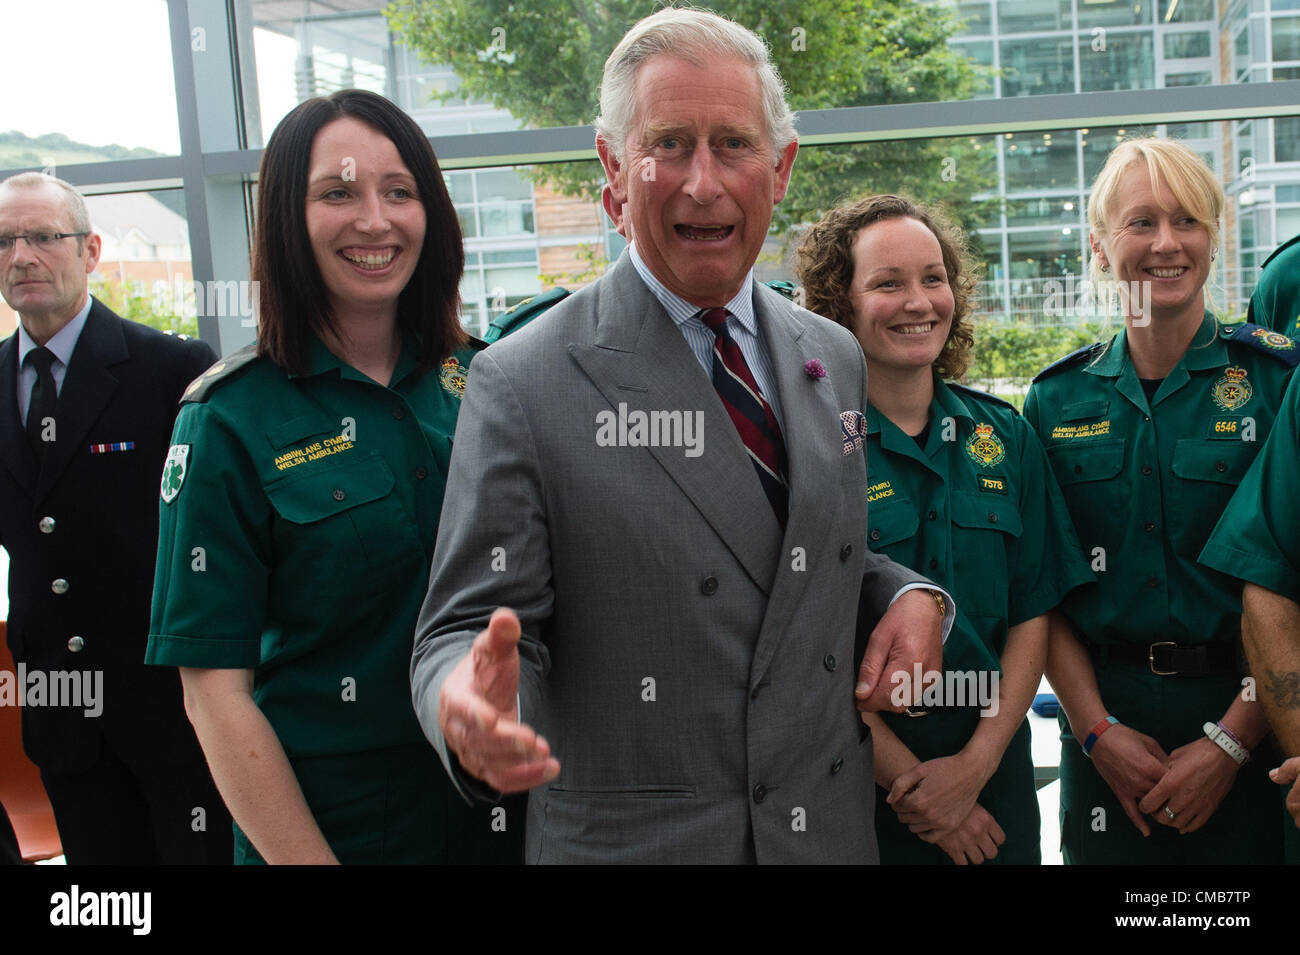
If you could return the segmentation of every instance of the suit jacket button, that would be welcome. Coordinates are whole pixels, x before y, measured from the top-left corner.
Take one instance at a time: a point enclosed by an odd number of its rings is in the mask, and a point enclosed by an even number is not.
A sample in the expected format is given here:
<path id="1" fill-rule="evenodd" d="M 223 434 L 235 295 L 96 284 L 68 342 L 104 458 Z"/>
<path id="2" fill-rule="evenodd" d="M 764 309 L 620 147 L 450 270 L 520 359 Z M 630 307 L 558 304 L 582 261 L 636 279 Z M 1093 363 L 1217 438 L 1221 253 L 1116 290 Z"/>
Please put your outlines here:
<path id="1" fill-rule="evenodd" d="M 837 666 L 837 661 L 834 655 L 829 653 L 824 656 L 823 663 L 825 669 L 831 672 L 834 672 Z"/>
<path id="2" fill-rule="evenodd" d="M 852 544 L 845 544 L 840 551 L 840 558 L 843 563 L 848 560 L 852 553 Z"/>
<path id="3" fill-rule="evenodd" d="M 51 582 L 51 589 L 53 593 L 62 595 L 67 592 L 69 588 L 69 584 L 67 580 L 62 578 L 58 578 Z"/>
<path id="4" fill-rule="evenodd" d="M 870 531 L 869 537 L 873 541 L 878 541 L 882 535 L 878 529 L 874 529 Z"/>
<path id="5" fill-rule="evenodd" d="M 54 518 L 47 516 L 40 519 L 38 526 L 41 533 L 50 534 L 55 530 L 56 523 Z"/>
<path id="6" fill-rule="evenodd" d="M 754 787 L 752 794 L 755 803 L 762 803 L 767 795 L 767 789 L 763 784 L 759 784 Z"/>
<path id="7" fill-rule="evenodd" d="M 830 774 L 835 775 L 842 769 L 844 761 L 841 757 L 837 756 L 832 762 L 830 768 Z"/>
<path id="8" fill-rule="evenodd" d="M 394 407 L 392 414 L 395 419 L 399 421 L 403 420 L 406 414 L 405 408 L 401 405 Z"/>
<path id="9" fill-rule="evenodd" d="M 67 647 L 70 652 L 77 653 L 83 649 L 85 644 L 84 640 L 81 636 L 77 635 L 70 638 L 67 642 Z"/>
<path id="10" fill-rule="evenodd" d="M 701 593 L 705 595 L 713 595 L 718 589 L 718 582 L 715 576 L 707 576 L 702 581 L 700 587 Z"/>

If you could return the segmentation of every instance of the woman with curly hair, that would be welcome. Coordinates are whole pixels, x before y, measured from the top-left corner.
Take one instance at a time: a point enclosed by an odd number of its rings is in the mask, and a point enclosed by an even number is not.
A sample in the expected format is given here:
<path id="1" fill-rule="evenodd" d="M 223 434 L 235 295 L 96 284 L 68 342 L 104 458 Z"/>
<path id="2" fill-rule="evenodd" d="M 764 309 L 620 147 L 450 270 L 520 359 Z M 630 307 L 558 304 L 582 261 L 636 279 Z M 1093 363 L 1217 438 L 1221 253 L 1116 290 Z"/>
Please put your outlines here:
<path id="1" fill-rule="evenodd" d="M 883 864 L 1039 863 L 1039 821 L 1026 712 L 1040 680 L 1046 659 L 1046 616 L 1071 589 L 1092 579 L 1041 444 L 1031 428 L 1008 402 L 945 380 L 959 378 L 968 366 L 974 336 L 968 316 L 974 282 L 963 235 L 938 211 L 892 195 L 875 195 L 832 211 L 807 233 L 798 251 L 798 271 L 809 308 L 844 325 L 858 337 L 868 365 L 867 453 L 870 547 L 942 584 L 956 599 L 956 620 L 944 650 L 944 674 L 919 674 L 894 686 L 894 703 L 908 706 L 907 713 L 863 714 L 874 735 L 876 783 L 888 794 L 876 804 L 876 827 Z"/>

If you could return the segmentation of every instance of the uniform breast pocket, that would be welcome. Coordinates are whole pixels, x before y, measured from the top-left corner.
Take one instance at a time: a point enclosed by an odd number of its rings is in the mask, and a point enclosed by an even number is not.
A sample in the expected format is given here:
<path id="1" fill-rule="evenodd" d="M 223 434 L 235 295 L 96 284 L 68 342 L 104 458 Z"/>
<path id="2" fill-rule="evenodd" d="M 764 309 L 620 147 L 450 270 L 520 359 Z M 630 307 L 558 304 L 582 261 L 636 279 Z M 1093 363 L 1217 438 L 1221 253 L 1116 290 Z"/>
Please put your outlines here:
<path id="1" fill-rule="evenodd" d="M 1195 559 L 1257 453 L 1258 443 L 1242 441 L 1232 442 L 1198 438 L 1188 438 L 1177 441 L 1172 460 L 1173 477 L 1166 506 L 1168 525 L 1176 530 L 1175 549 L 1179 554 Z"/>
<path id="2" fill-rule="evenodd" d="M 1098 536 L 1100 530 L 1107 527 L 1116 527 L 1115 544 L 1122 535 L 1123 516 L 1129 507 L 1130 490 L 1128 476 L 1124 473 L 1125 445 L 1123 439 L 1048 447 L 1048 455 L 1077 530 L 1086 545 Z"/>
<path id="3" fill-rule="evenodd" d="M 423 560 L 423 550 L 418 533 L 395 492 L 396 480 L 387 462 L 377 454 L 291 476 L 267 486 L 266 493 L 279 518 L 274 534 L 276 570 L 300 586 L 329 593 L 341 588 L 357 589 L 384 581 L 407 579 L 400 571 L 412 561 Z"/>
<path id="4" fill-rule="evenodd" d="M 919 524 L 919 518 L 914 504 L 906 498 L 894 498 L 868 504 L 868 547 L 875 552 L 888 552 L 894 560 L 906 564 L 901 558 L 901 552 L 896 553 L 892 548 L 916 537 Z"/>
<path id="5" fill-rule="evenodd" d="M 1023 531 L 1021 516 L 1016 499 L 977 492 L 953 490 L 951 496 L 952 522 L 952 562 L 955 580 L 960 583 L 966 613 L 981 616 L 1004 616 L 1007 609 L 1009 552 L 1019 544 Z"/>

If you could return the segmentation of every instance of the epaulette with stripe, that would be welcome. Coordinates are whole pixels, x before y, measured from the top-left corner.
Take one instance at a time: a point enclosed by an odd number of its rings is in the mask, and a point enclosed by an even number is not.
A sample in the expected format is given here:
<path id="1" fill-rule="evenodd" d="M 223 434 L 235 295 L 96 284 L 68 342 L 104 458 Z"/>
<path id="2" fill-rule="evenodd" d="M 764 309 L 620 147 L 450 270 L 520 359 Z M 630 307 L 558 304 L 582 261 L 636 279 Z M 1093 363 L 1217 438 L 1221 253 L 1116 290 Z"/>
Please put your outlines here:
<path id="1" fill-rule="evenodd" d="M 1078 349 L 1046 367 L 1031 380 L 1036 383 L 1041 380 L 1067 368 L 1080 363 L 1086 359 L 1092 357 L 1097 349 L 1102 347 L 1104 343 L 1095 343 Z"/>
<path id="2" fill-rule="evenodd" d="M 523 327 L 572 293 L 563 287 L 557 287 L 548 291 L 524 300 L 494 319 L 483 335 L 483 339 L 487 344 L 491 344 L 505 336 Z"/>
<path id="3" fill-rule="evenodd" d="M 964 385 L 952 382 L 947 382 L 949 388 L 964 395 L 968 395 L 978 400 L 1007 408 L 1015 414 L 1021 414 L 1015 405 L 998 396 Z"/>
<path id="4" fill-rule="evenodd" d="M 217 361 L 187 387 L 181 398 L 181 403 L 205 401 L 214 387 L 232 376 L 257 358 L 256 343 L 254 342 Z"/>
<path id="5" fill-rule="evenodd" d="M 1246 344 L 1273 357 L 1287 365 L 1293 367 L 1300 365 L 1300 350 L 1295 341 L 1287 336 L 1262 326 L 1247 322 L 1238 324 L 1221 326 L 1219 333 L 1220 338 Z"/>

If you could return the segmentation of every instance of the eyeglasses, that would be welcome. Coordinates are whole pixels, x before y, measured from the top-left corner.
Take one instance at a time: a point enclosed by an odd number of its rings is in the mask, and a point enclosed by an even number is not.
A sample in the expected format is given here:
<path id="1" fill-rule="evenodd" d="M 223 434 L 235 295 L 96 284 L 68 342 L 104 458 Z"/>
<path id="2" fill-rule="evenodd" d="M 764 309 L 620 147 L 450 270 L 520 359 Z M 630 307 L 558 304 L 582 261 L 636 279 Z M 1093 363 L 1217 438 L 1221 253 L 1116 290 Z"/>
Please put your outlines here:
<path id="1" fill-rule="evenodd" d="M 58 241 L 67 238 L 78 238 L 88 236 L 89 232 L 82 231 L 70 233 L 48 232 L 41 232 L 22 235 L 0 235 L 0 255 L 4 255 L 12 251 L 15 247 L 18 239 L 24 239 L 30 247 L 40 250 L 51 250 Z"/>

